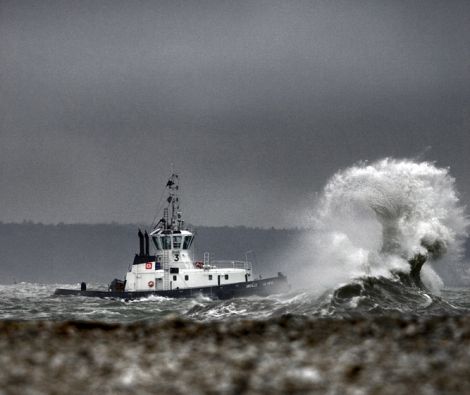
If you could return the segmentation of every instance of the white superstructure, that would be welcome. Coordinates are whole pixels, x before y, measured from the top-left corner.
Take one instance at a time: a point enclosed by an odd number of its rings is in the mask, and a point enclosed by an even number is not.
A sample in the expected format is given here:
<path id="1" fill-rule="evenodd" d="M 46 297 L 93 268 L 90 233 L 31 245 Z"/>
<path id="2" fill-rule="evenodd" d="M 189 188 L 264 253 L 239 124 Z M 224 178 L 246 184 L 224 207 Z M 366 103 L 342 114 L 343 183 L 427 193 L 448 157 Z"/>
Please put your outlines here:
<path id="1" fill-rule="evenodd" d="M 221 286 L 229 284 L 249 282 L 253 280 L 251 264 L 247 261 L 239 261 L 211 262 L 206 253 L 204 261 L 194 261 L 191 248 L 195 236 L 193 232 L 185 228 L 180 209 L 178 193 L 179 187 L 178 174 L 172 174 L 166 186 L 169 192 L 167 200 L 168 205 L 164 210 L 163 216 L 150 234 L 145 233 L 145 237 L 139 230 L 140 246 L 140 253 L 135 258 L 134 262 L 126 276 L 125 291 L 154 291 Z"/>

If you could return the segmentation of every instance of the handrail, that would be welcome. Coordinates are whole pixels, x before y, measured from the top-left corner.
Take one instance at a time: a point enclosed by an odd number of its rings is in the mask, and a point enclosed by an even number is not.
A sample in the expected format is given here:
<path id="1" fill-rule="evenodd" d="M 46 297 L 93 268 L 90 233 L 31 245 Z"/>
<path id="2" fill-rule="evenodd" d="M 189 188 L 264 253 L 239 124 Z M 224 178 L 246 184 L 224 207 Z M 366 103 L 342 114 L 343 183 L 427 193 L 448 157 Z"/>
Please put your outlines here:
<path id="1" fill-rule="evenodd" d="M 211 265 L 213 265 L 217 267 L 218 268 L 242 268 L 251 271 L 252 269 L 252 264 L 251 262 L 236 260 L 215 260 L 211 261 Z"/>

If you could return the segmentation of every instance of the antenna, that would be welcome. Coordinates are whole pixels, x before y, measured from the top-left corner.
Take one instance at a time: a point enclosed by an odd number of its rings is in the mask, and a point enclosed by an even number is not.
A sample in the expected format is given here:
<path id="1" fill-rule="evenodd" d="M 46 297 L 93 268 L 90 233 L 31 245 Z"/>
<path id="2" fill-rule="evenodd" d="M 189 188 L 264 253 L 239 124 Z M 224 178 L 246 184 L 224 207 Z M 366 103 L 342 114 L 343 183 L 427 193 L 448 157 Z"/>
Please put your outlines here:
<path id="1" fill-rule="evenodd" d="M 177 173 L 172 173 L 166 185 L 169 191 L 169 195 L 167 199 L 168 204 L 168 208 L 169 222 L 166 222 L 170 225 L 166 228 L 175 231 L 179 231 L 181 228 L 182 216 L 180 212 L 178 190 L 179 192 L 179 177 Z"/>
<path id="2" fill-rule="evenodd" d="M 164 229 L 168 229 L 168 216 L 169 216 L 168 212 L 168 208 L 164 208 L 164 217 L 163 215 L 164 221 Z"/>

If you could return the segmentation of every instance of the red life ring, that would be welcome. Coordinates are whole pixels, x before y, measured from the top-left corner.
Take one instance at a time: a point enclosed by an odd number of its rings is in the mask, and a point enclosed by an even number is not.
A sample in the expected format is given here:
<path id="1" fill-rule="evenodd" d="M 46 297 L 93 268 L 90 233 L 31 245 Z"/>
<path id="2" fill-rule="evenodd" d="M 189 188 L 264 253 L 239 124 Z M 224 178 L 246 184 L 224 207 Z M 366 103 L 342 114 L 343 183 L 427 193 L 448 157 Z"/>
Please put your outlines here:
<path id="1" fill-rule="evenodd" d="M 204 263 L 200 261 L 196 261 L 195 263 L 195 267 L 200 269 L 203 268 L 204 264 Z"/>
<path id="2" fill-rule="evenodd" d="M 148 284 L 149 287 L 153 287 L 154 285 L 154 281 L 149 281 Z"/>

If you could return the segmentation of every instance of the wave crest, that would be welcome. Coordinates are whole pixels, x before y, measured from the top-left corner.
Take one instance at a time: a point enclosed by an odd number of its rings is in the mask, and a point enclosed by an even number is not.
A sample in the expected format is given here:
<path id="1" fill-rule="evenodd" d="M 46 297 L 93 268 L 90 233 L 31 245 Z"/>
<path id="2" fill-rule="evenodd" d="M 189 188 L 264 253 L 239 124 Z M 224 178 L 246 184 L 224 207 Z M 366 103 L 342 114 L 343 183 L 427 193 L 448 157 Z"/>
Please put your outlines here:
<path id="1" fill-rule="evenodd" d="M 445 257 L 448 262 L 457 262 L 461 257 L 469 223 L 456 191 L 454 178 L 450 176 L 448 169 L 436 167 L 433 163 L 388 158 L 372 163 L 361 163 L 336 173 L 326 185 L 310 217 L 312 230 L 305 241 L 305 250 L 312 264 L 302 274 L 302 278 L 306 275 L 317 284 L 323 280 L 323 285 L 331 287 L 338 283 L 362 276 L 391 277 L 394 272 L 410 273 L 410 260 L 420 256 L 425 260 L 436 261 Z M 441 283 L 430 266 L 426 264 L 428 286 L 435 290 Z"/>

